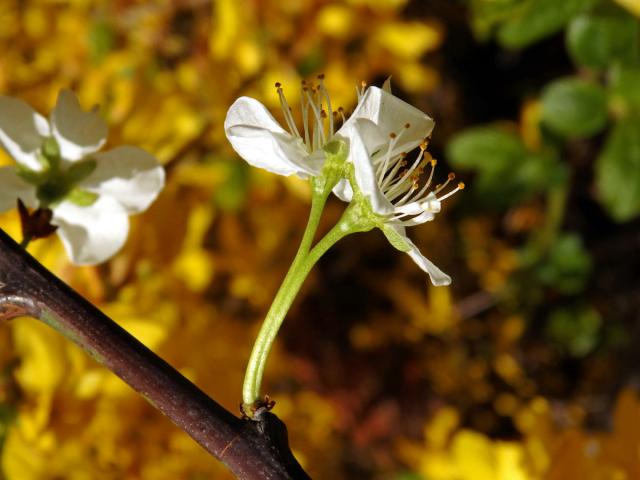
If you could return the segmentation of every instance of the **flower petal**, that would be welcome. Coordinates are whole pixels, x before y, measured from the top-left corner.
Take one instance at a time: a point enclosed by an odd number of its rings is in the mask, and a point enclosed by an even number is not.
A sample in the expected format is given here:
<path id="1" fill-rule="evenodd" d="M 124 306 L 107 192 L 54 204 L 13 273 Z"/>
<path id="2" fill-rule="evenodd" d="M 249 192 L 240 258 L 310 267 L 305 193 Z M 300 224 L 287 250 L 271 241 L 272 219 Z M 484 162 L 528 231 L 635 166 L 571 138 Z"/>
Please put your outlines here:
<path id="1" fill-rule="evenodd" d="M 374 86 L 368 88 L 350 118 L 355 120 L 364 118 L 370 120 L 379 128 L 383 138 L 387 139 L 390 133 L 395 133 L 398 137 L 391 154 L 394 155 L 404 151 L 410 151 L 417 147 L 432 131 L 435 123 L 431 118 L 420 110 L 405 102 L 392 94 Z M 346 121 L 347 130 L 351 127 Z M 403 128 L 408 124 L 408 129 Z"/>
<path id="2" fill-rule="evenodd" d="M 342 178 L 336 185 L 333 190 L 333 193 L 340 199 L 345 202 L 350 202 L 353 197 L 353 191 L 350 184 L 348 180 Z"/>
<path id="3" fill-rule="evenodd" d="M 153 202 L 164 185 L 165 179 L 165 172 L 154 156 L 139 148 L 131 146 L 121 146 L 109 151 L 95 154 L 91 157 L 96 160 L 96 168 L 86 179 L 81 182 L 80 186 L 101 195 L 107 195 L 117 200 L 129 214 L 138 213 L 145 210 Z"/>
<path id="4" fill-rule="evenodd" d="M 26 103 L 18 99 L 4 96 L 0 96 L 0 143 L 15 161 L 32 170 L 40 170 L 42 167 L 36 155 L 45 138 L 51 134 L 47 120 L 36 112 Z"/>
<path id="5" fill-rule="evenodd" d="M 434 264 L 424 256 L 421 253 L 416 245 L 408 238 L 404 227 L 397 225 L 388 225 L 395 229 L 400 236 L 404 237 L 403 239 L 410 248 L 407 252 L 408 254 L 420 268 L 428 274 L 434 286 L 445 286 L 451 284 L 451 278 L 443 272 Z"/>
<path id="6" fill-rule="evenodd" d="M 18 198 L 27 206 L 33 209 L 38 204 L 35 194 L 35 188 L 22 180 L 16 173 L 15 168 L 11 166 L 0 167 L 0 213 L 16 207 Z"/>
<path id="7" fill-rule="evenodd" d="M 385 215 L 393 212 L 394 207 L 385 197 L 378 184 L 373 163 L 370 152 L 363 139 L 368 137 L 371 129 L 376 127 L 371 121 L 364 119 L 358 119 L 355 123 L 355 127 L 350 142 L 349 160 L 354 164 L 356 182 L 362 193 L 370 200 L 373 209 L 377 214 Z"/>
<path id="8" fill-rule="evenodd" d="M 256 100 L 248 97 L 240 97 L 230 107 L 225 120 L 224 126 L 226 135 L 236 152 L 246 161 L 252 165 L 280 175 L 288 176 L 294 174 L 302 176 L 319 174 L 318 161 L 310 162 L 302 140 L 293 136 L 281 127 L 269 112 L 266 107 Z"/>
<path id="9" fill-rule="evenodd" d="M 74 93 L 69 90 L 61 90 L 56 104 L 51 114 L 51 120 L 53 135 L 59 145 L 62 158 L 71 161 L 75 161 L 100 149 L 105 142 L 107 134 L 107 125 L 95 109 L 87 112 L 82 109 Z"/>
<path id="10" fill-rule="evenodd" d="M 82 207 L 68 201 L 63 202 L 55 208 L 52 224 L 59 226 L 57 231 L 68 255 L 73 263 L 77 265 L 91 265 L 103 262 L 115 254 L 124 244 L 128 235 L 129 225 L 128 217 L 124 207 L 114 199 L 107 196 L 100 196 L 95 203 L 87 207 Z"/>

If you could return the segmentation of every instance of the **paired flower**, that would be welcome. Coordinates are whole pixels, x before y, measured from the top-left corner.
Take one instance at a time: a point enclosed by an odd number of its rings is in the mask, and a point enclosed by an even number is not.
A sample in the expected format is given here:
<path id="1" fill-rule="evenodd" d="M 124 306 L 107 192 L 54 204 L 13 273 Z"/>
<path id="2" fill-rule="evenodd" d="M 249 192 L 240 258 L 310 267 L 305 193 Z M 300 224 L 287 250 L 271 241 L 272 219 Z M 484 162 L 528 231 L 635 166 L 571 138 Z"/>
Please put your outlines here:
<path id="1" fill-rule="evenodd" d="M 321 175 L 329 150 L 336 151 L 331 145 L 337 141 L 345 146 L 346 160 L 353 166 L 333 188 L 334 193 L 343 200 L 349 202 L 366 200 L 364 212 L 370 218 L 371 227 L 380 227 L 394 247 L 409 254 L 419 267 L 428 273 L 434 285 L 448 285 L 452 280 L 424 256 L 406 234 L 405 227 L 417 225 L 432 220 L 440 210 L 442 201 L 465 187 L 461 182 L 446 194 L 442 192 L 455 177 L 451 173 L 445 183 L 431 188 L 436 162 L 427 151 L 427 143 L 435 122 L 427 115 L 391 94 L 387 84 L 382 88 L 362 86 L 358 91 L 358 104 L 348 120 L 342 108 L 332 111 L 330 98 L 320 75 L 318 85 L 302 83 L 301 101 L 303 128 L 298 130 L 280 84 L 276 84 L 288 130 L 284 129 L 259 101 L 242 96 L 230 107 L 225 123 L 225 132 L 234 149 L 250 164 L 281 175 L 297 175 L 303 178 Z M 427 180 L 420 183 L 428 168 Z"/>
<path id="2" fill-rule="evenodd" d="M 23 101 L 9 97 L 0 97 L 0 143 L 16 162 L 15 166 L 0 167 L 0 212 L 14 208 L 18 199 L 31 208 L 52 209 L 52 224 L 57 227 L 57 232 L 71 260 L 76 264 L 95 264 L 104 261 L 116 253 L 123 245 L 128 234 L 129 224 L 128 216 L 145 210 L 153 202 L 164 185 L 164 170 L 152 155 L 137 147 L 121 146 L 109 151 L 97 153 L 106 141 L 107 125 L 95 111 L 83 112 L 73 92 L 62 90 L 48 122 Z"/>

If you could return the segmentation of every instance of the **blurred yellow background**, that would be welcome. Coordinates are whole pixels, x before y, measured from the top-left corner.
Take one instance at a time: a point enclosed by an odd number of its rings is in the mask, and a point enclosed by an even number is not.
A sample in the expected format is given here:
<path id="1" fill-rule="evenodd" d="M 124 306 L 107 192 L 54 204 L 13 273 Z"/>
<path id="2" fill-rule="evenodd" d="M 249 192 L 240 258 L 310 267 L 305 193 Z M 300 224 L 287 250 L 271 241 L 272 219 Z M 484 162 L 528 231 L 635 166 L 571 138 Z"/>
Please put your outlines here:
<path id="1" fill-rule="evenodd" d="M 97 103 L 110 128 L 109 145 L 134 144 L 156 155 L 168 170 L 167 186 L 150 210 L 134 219 L 126 248 L 105 266 L 75 268 L 68 263 L 57 237 L 32 243 L 29 252 L 226 407 L 237 413 L 244 369 L 257 328 L 292 259 L 303 230 L 309 205 L 308 185 L 299 179 L 279 177 L 247 167 L 227 145 L 222 126 L 227 107 L 240 95 L 255 96 L 279 114 L 274 82 L 281 81 L 289 100 L 295 104 L 299 81 L 323 73 L 333 101 L 348 110 L 356 104 L 355 87 L 362 81 L 379 84 L 390 75 L 399 94 L 427 112 L 451 112 L 451 117 L 437 118 L 435 136 L 466 123 L 450 79 L 442 74 L 443 48 L 455 48 L 446 17 L 465 23 L 464 10 L 444 0 L 437 9 L 404 0 L 293 1 L 265 0 L 100 1 L 6 0 L 0 2 L 0 93 L 21 98 L 46 115 L 61 88 L 73 88 L 85 109 Z M 640 479 L 640 400 L 630 389 L 602 409 L 613 413 L 610 431 L 587 431 L 583 403 L 548 399 L 524 367 L 519 342 L 526 328 L 525 314 L 514 309 L 493 307 L 520 262 L 514 243 L 494 235 L 495 223 L 485 216 L 453 218 L 446 212 L 433 222 L 413 230 L 414 238 L 432 260 L 455 278 L 452 288 L 434 288 L 406 257 L 392 250 L 377 232 L 346 239 L 311 275 L 289 317 L 267 367 L 266 390 L 276 401 L 275 413 L 286 421 L 295 453 L 313 478 L 428 480 Z M 32 319 L 20 319 L 0 328 L 0 429 L 3 476 L 9 480 L 70 479 L 178 479 L 231 478 L 223 467 L 118 379 L 56 333 Z M 518 232 L 537 228 L 544 209 L 536 204 L 516 208 L 507 219 Z M 520 125 L 526 142 L 535 146 L 538 136 L 535 101 L 523 105 Z M 0 215 L 0 227 L 19 240 L 19 219 L 15 211 Z M 338 218 L 344 205 L 334 198 L 326 210 L 325 228 Z M 11 162 L 2 152 L 0 165 Z"/>

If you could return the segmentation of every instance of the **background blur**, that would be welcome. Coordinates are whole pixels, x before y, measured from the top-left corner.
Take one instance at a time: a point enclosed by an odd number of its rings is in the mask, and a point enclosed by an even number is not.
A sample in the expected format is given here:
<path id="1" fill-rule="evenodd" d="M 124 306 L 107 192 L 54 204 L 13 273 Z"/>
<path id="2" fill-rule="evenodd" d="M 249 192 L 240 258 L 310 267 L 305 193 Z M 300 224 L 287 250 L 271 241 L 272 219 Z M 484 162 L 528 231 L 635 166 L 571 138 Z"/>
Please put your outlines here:
<path id="1" fill-rule="evenodd" d="M 295 453 L 314 478 L 418 480 L 640 479 L 640 401 L 637 395 L 640 329 L 640 81 L 639 2 L 632 0 L 321 0 L 45 1 L 0 1 L 0 93 L 22 98 L 47 115 L 60 88 L 74 88 L 85 108 L 98 103 L 110 126 L 109 145 L 134 144 L 153 152 L 168 169 L 168 185 L 150 211 L 134 219 L 127 247 L 108 264 L 93 268 L 70 267 L 57 237 L 31 244 L 32 254 L 231 410 L 237 411 L 244 368 L 257 328 L 298 246 L 310 204 L 307 184 L 249 168 L 228 146 L 221 127 L 227 107 L 240 95 L 252 95 L 278 111 L 274 83 L 279 81 L 294 104 L 299 80 L 324 73 L 334 103 L 352 109 L 360 80 L 379 85 L 391 74 L 394 93 L 434 116 L 437 125 L 430 148 L 443 179 L 451 168 L 470 187 L 447 202 L 435 221 L 413 229 L 412 236 L 423 252 L 455 279 L 451 288 L 433 288 L 409 258 L 393 249 L 379 232 L 355 235 L 339 243 L 316 267 L 284 325 L 267 370 L 266 389 L 277 402 L 275 412 L 287 421 Z M 116 378 L 51 329 L 22 318 L 0 328 L 0 429 L 3 475 L 8 479 L 229 479 L 223 467 Z M 0 214 L 0 226 L 19 240 L 17 213 Z M 325 213 L 324 230 L 337 219 L 345 205 L 333 198 Z"/>

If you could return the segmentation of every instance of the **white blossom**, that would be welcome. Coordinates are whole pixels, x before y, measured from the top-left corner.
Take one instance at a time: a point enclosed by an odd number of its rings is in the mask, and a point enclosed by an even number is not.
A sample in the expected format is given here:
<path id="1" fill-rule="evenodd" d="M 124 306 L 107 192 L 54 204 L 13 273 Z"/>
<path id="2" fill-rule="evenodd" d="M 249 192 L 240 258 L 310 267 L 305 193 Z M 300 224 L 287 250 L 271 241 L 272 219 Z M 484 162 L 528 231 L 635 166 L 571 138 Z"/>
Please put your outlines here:
<path id="1" fill-rule="evenodd" d="M 131 146 L 121 146 L 105 152 L 98 152 L 106 142 L 107 126 L 95 110 L 83 111 L 72 91 L 62 90 L 48 121 L 23 101 L 10 97 L 0 96 L 0 143 L 17 164 L 0 168 L 0 212 L 14 208 L 18 199 L 31 208 L 50 208 L 53 212 L 52 224 L 58 227 L 57 232 L 72 262 L 79 265 L 100 263 L 115 254 L 125 243 L 129 228 L 128 216 L 145 210 L 153 202 L 164 185 L 164 170 L 152 155 L 141 149 Z"/>
<path id="2" fill-rule="evenodd" d="M 260 102 L 248 97 L 241 97 L 230 107 L 225 122 L 225 132 L 235 151 L 250 164 L 281 175 L 297 175 L 303 178 L 320 175 L 325 158 L 322 147 L 337 139 L 348 146 L 348 161 L 353 164 L 355 185 L 363 197 L 367 199 L 376 218 L 376 223 L 395 247 L 409 254 L 419 267 L 429 274 L 434 285 L 448 285 L 452 280 L 426 258 L 406 235 L 405 227 L 416 225 L 432 220 L 441 207 L 441 201 L 464 187 L 462 183 L 447 193 L 442 193 L 454 177 L 451 173 L 446 182 L 436 188 L 431 187 L 436 163 L 426 151 L 428 140 L 435 122 L 426 114 L 391 94 L 387 84 L 382 88 L 362 86 L 358 91 L 358 103 L 352 114 L 347 119 L 342 108 L 332 111 L 331 100 L 320 76 L 318 85 L 302 82 L 301 91 L 302 128 L 298 129 L 280 84 L 276 84 L 287 128 L 283 128 Z M 344 178 L 334 187 L 334 193 L 343 200 L 349 202 L 355 197 L 349 179 Z M 430 169 L 426 181 L 420 186 L 425 167 Z M 410 153 L 417 148 L 419 153 L 411 159 Z"/>

